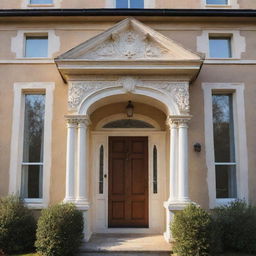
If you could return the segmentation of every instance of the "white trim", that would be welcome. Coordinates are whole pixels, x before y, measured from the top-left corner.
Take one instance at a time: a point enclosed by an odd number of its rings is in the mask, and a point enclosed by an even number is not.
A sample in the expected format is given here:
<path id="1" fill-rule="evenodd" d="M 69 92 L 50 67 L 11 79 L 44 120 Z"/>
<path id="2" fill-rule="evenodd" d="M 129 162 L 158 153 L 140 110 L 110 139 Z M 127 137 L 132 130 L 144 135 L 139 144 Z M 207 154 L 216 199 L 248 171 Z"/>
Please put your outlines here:
<path id="1" fill-rule="evenodd" d="M 43 63 L 50 60 L 50 58 L 53 58 L 53 55 L 60 50 L 60 37 L 55 34 L 55 30 L 32 30 L 29 29 L 25 30 L 19 30 L 17 31 L 17 35 L 11 39 L 11 51 L 16 54 L 16 58 L 20 61 L 24 60 L 25 62 L 24 63 L 31 61 L 31 63 L 38 63 L 42 62 Z M 25 41 L 26 35 L 33 35 L 31 36 L 43 35 L 48 35 L 48 56 L 44 58 L 31 58 L 25 57 Z"/>
<path id="2" fill-rule="evenodd" d="M 205 54 L 206 55 L 206 59 L 211 60 L 218 61 L 222 63 L 222 61 L 228 61 L 226 60 L 235 61 L 240 60 L 242 57 L 242 52 L 243 54 L 246 50 L 246 42 L 245 37 L 241 36 L 240 31 L 238 30 L 219 30 L 215 29 L 217 30 L 203 30 L 201 35 L 197 37 L 197 51 Z M 231 38 L 231 51 L 232 57 L 230 58 L 211 58 L 209 52 L 209 38 L 210 36 L 229 37 Z"/>
<path id="3" fill-rule="evenodd" d="M 224 9 L 228 8 L 239 9 L 240 7 L 237 0 L 228 0 L 228 3 L 226 4 L 207 4 L 207 0 L 201 0 L 201 7 L 204 8 L 210 9 L 213 8 Z"/>
<path id="4" fill-rule="evenodd" d="M 41 92 L 45 93 L 45 110 L 44 133 L 44 159 L 43 163 L 44 167 L 43 176 L 43 199 L 24 199 L 29 205 L 32 209 L 35 205 L 35 208 L 42 208 L 47 206 L 49 202 L 50 177 L 51 163 L 51 152 L 52 130 L 52 118 L 53 98 L 53 94 L 55 86 L 55 83 L 51 82 L 24 82 L 20 83 L 14 83 L 14 95 L 13 116 L 12 131 L 10 156 L 9 184 L 9 194 L 20 194 L 21 178 L 21 173 L 22 153 L 23 143 L 24 109 L 24 92 L 28 91 L 29 92 Z"/>
<path id="5" fill-rule="evenodd" d="M 51 4 L 30 4 L 30 0 L 22 0 L 21 3 L 21 8 L 31 9 L 34 8 L 60 8 L 61 6 L 61 4 L 62 0 L 52 0 L 53 3 Z"/>
<path id="6" fill-rule="evenodd" d="M 208 173 L 207 177 L 209 197 L 209 207 L 212 208 L 220 204 L 221 204 L 230 202 L 235 199 L 230 198 L 228 199 L 216 199 L 215 169 L 214 152 L 213 127 L 212 104 L 212 92 L 215 91 L 226 93 L 231 91 L 233 94 L 234 104 L 233 108 L 234 114 L 234 126 L 236 154 L 237 178 L 237 197 L 246 201 L 248 201 L 248 162 L 247 143 L 246 130 L 245 115 L 244 92 L 244 84 L 240 83 L 202 83 L 202 88 L 204 92 L 204 104 L 205 132 L 205 139 L 206 161 Z"/>
<path id="7" fill-rule="evenodd" d="M 144 0 L 144 8 L 155 8 L 156 5 L 155 0 Z M 108 8 L 116 8 L 116 0 L 106 0 L 105 3 L 105 7 Z"/>
<path id="8" fill-rule="evenodd" d="M 111 130 L 115 130 L 115 131 L 119 130 L 123 131 L 128 129 L 122 128 L 123 129 L 113 128 L 103 128 L 104 125 L 110 122 L 123 119 L 127 119 L 127 115 L 123 113 L 119 113 L 121 114 L 115 114 L 104 118 L 100 121 L 98 123 L 96 126 L 95 130 L 97 131 L 100 130 L 104 131 Z M 148 130 L 161 130 L 161 129 L 158 123 L 154 120 L 149 117 L 139 114 L 133 114 L 133 117 L 129 119 L 134 119 L 143 121 L 148 123 L 155 127 L 153 128 L 138 128 L 140 129 L 132 128 L 134 129 L 128 128 L 129 131 L 134 130 L 136 130 L 137 131 L 142 129 L 143 131 Z"/>
<path id="9" fill-rule="evenodd" d="M 92 201 L 91 215 L 92 217 L 92 232 L 97 233 L 163 233 L 165 226 L 165 210 L 163 206 L 163 203 L 167 196 L 166 192 L 167 188 L 166 175 L 166 131 L 141 131 L 137 129 L 137 131 L 115 131 L 114 129 L 111 131 L 91 131 L 92 139 L 92 145 L 90 158 L 92 159 L 90 169 L 91 170 L 90 177 Z M 148 192 L 149 198 L 149 228 L 108 228 L 108 179 L 104 179 L 103 194 L 98 193 L 98 184 L 99 176 L 98 178 L 99 162 L 99 149 L 102 144 L 104 148 L 104 174 L 108 174 L 108 136 L 148 136 L 148 161 L 149 188 Z M 157 146 L 158 158 L 158 194 L 153 194 L 153 148 L 155 144 Z"/>
<path id="10" fill-rule="evenodd" d="M 209 65 L 252 65 L 256 65 L 256 61 L 255 59 L 249 60 L 244 60 L 232 58 L 226 59 L 212 59 L 212 58 L 204 61 L 204 65 L 208 64 Z M 55 64 L 54 60 L 50 58 L 48 60 L 47 58 L 27 59 L 21 58 L 23 59 L 7 60 L 9 59 L 4 60 L 0 60 L 0 65 L 3 64 Z"/>

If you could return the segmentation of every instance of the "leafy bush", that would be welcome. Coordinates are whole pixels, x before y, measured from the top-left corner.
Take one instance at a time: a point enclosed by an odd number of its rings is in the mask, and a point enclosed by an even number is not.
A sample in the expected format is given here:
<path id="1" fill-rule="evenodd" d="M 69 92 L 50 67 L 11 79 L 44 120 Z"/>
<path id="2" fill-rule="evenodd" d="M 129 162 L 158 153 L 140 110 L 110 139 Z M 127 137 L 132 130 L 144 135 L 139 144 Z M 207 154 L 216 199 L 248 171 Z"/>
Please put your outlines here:
<path id="1" fill-rule="evenodd" d="M 38 253 L 44 256 L 59 256 L 74 255 L 81 243 L 83 236 L 83 220 L 82 213 L 76 209 L 76 207 L 72 204 L 60 204 L 51 207 L 42 211 L 41 217 L 39 218 L 37 232 L 36 234 L 37 240 L 35 244 Z"/>
<path id="2" fill-rule="evenodd" d="M 256 208 L 248 205 L 243 201 L 236 201 L 224 206 L 213 209 L 213 216 L 217 225 L 221 230 L 221 237 L 224 251 L 234 251 L 246 253 L 256 253 Z"/>
<path id="3" fill-rule="evenodd" d="M 7 253 L 17 253 L 26 252 L 32 250 L 35 240 L 36 222 L 30 210 L 25 207 L 22 202 L 18 197 L 14 196 L 7 196 L 9 197 L 0 198 L 0 251 Z"/>
<path id="4" fill-rule="evenodd" d="M 179 212 L 174 216 L 174 220 L 171 226 L 172 234 L 175 241 L 173 250 L 180 256 L 205 256 L 210 255 L 212 248 L 212 235 L 213 223 L 211 218 L 209 214 L 204 210 L 190 203 L 183 211 Z"/>

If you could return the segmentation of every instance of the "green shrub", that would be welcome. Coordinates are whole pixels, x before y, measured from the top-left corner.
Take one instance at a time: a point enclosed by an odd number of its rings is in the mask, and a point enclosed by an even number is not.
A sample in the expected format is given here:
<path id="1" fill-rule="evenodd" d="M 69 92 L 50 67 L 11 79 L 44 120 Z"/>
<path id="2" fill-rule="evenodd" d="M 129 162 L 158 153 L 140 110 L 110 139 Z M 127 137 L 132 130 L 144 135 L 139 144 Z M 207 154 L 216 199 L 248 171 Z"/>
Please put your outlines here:
<path id="1" fill-rule="evenodd" d="M 83 220 L 82 213 L 76 209 L 76 207 L 72 204 L 60 204 L 51 207 L 42 211 L 41 217 L 39 218 L 37 231 L 36 235 L 37 239 L 35 245 L 38 253 L 44 256 L 61 256 L 72 255 L 76 252 L 79 247 L 83 237 Z"/>
<path id="2" fill-rule="evenodd" d="M 171 228 L 172 234 L 175 241 L 173 250 L 180 256 L 206 256 L 211 254 L 212 248 L 212 237 L 213 223 L 211 218 L 209 214 L 204 210 L 192 204 L 191 204 L 182 211 L 175 214 L 173 224 L 172 222 Z"/>
<path id="3" fill-rule="evenodd" d="M 248 205 L 243 201 L 236 201 L 224 206 L 213 209 L 213 216 L 217 224 L 221 230 L 221 237 L 224 251 L 231 251 L 247 253 L 256 253 L 256 208 Z"/>
<path id="4" fill-rule="evenodd" d="M 25 207 L 22 202 L 18 197 L 14 196 L 7 196 L 9 197 L 0 198 L 0 251 L 7 253 L 27 252 L 32 250 L 35 240 L 36 222 L 30 210 Z"/>

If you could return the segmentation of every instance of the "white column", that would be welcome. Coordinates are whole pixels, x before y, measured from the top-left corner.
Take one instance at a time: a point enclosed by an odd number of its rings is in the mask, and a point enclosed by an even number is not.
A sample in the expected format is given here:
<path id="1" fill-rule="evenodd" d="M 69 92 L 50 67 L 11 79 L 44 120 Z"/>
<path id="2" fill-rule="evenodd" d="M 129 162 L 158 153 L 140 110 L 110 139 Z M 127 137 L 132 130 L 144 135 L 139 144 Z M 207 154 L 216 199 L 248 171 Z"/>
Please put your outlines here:
<path id="1" fill-rule="evenodd" d="M 171 202 L 175 201 L 177 198 L 177 159 L 178 151 L 177 153 L 178 147 L 177 148 L 178 136 L 178 129 L 177 122 L 173 121 L 170 119 L 168 120 L 167 121 L 169 126 L 170 134 L 170 161 L 169 180 L 169 197 L 168 201 Z"/>
<path id="2" fill-rule="evenodd" d="M 188 120 L 186 119 L 181 119 L 179 123 L 179 141 L 178 164 L 179 168 L 178 179 L 178 188 L 179 186 L 178 193 L 178 197 L 179 201 L 184 202 L 190 201 L 189 200 L 189 182 L 188 161 L 188 123 L 187 125 Z"/>
<path id="3" fill-rule="evenodd" d="M 74 186 L 75 182 L 75 144 L 76 130 L 77 124 L 73 121 L 75 120 L 67 118 L 67 143 L 66 162 L 66 193 L 64 201 L 73 201 L 75 198 L 75 190 Z"/>
<path id="4" fill-rule="evenodd" d="M 77 147 L 77 195 L 76 202 L 79 204 L 84 204 L 82 205 L 88 204 L 88 190 L 87 169 L 87 127 L 90 121 L 86 118 L 82 119 L 78 119 L 78 126 Z"/>

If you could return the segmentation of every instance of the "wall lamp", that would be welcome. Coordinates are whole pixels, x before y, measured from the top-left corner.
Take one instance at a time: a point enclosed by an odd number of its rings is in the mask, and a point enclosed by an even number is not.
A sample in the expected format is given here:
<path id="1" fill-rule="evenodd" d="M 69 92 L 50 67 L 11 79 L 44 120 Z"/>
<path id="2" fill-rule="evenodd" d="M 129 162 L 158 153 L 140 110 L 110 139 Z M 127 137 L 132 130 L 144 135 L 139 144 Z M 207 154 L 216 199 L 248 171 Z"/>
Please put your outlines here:
<path id="1" fill-rule="evenodd" d="M 197 152 L 201 152 L 201 144 L 199 143 L 195 143 L 194 146 L 194 151 Z"/>
<path id="2" fill-rule="evenodd" d="M 127 104 L 126 109 L 127 117 L 131 118 L 132 116 L 133 118 L 134 108 L 134 107 L 131 101 L 128 101 L 128 106 Z"/>

